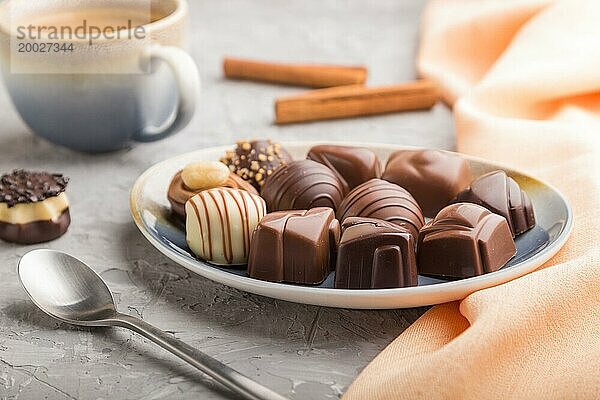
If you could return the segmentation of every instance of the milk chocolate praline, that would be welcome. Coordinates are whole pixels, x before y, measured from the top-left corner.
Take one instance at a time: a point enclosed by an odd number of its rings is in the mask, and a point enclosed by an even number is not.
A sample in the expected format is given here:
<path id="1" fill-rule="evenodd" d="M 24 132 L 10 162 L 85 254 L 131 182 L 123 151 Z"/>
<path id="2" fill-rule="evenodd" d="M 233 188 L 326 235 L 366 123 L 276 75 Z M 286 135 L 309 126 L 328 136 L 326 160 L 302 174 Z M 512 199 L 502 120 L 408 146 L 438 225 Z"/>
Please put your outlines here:
<path id="1" fill-rule="evenodd" d="M 277 169 L 281 166 L 291 162 L 292 158 L 286 150 L 278 143 L 274 143 L 270 139 L 266 140 L 243 140 L 236 143 L 234 150 L 228 152 L 222 157 L 220 161 L 227 165 L 231 171 L 250 183 L 258 190 L 263 186 L 266 179 Z"/>
<path id="2" fill-rule="evenodd" d="M 319 207 L 308 210 L 284 211 L 270 213 L 262 219 L 253 235 L 248 265 L 248 273 L 250 277 L 269 281 L 305 284 L 318 284 L 324 281 L 332 270 L 335 263 L 336 250 L 340 234 L 340 227 L 333 210 L 325 207 Z"/>
<path id="3" fill-rule="evenodd" d="M 187 187 L 183 181 L 182 176 L 182 171 L 179 171 L 172 179 L 168 189 L 167 197 L 170 204 L 173 215 L 179 220 L 185 222 L 186 213 L 185 210 L 185 205 L 188 200 L 205 189 L 197 190 L 193 190 Z M 244 190 L 256 195 L 258 195 L 258 193 L 254 187 L 249 183 L 245 181 L 240 177 L 232 173 L 231 172 L 227 180 L 221 187 Z"/>
<path id="4" fill-rule="evenodd" d="M 335 211 L 342 201 L 344 194 L 342 185 L 333 171 L 321 164 L 311 160 L 300 160 L 283 165 L 269 176 L 261 190 L 261 195 L 267 203 L 269 212 L 287 210 L 305 210 L 317 207 L 329 207 Z"/>
<path id="5" fill-rule="evenodd" d="M 403 188 L 395 184 L 379 179 L 372 179 L 357 187 L 348 194 L 340 206 L 337 213 L 338 219 L 343 222 L 346 218 L 353 217 L 366 217 L 379 219 L 396 224 L 405 228 L 416 238 L 419 230 L 424 224 L 424 218 L 421 209 L 411 194 Z"/>
<path id="6" fill-rule="evenodd" d="M 5 174 L 0 179 L 0 239 L 19 244 L 32 244 L 46 242 L 62 236 L 67 230 L 70 224 L 69 204 L 65 192 L 68 179 L 61 174 L 53 174 L 45 172 L 34 172 L 22 170 L 16 170 L 9 174 Z"/>
<path id="7" fill-rule="evenodd" d="M 457 195 L 455 202 L 468 202 L 477 204 L 485 207 L 492 212 L 502 216 L 507 220 L 513 236 L 519 235 L 535 226 L 535 217 L 532 203 L 528 195 L 520 187 L 515 180 L 507 176 L 504 171 L 498 170 L 482 176 L 473 181 L 470 187 Z"/>
<path id="8" fill-rule="evenodd" d="M 307 159 L 311 159 L 328 167 L 335 173 L 344 187 L 345 192 L 348 192 L 357 186 L 371 179 L 381 177 L 381 164 L 379 159 L 373 151 L 365 148 L 336 145 L 318 145 L 311 148 L 307 155 Z"/>
<path id="9" fill-rule="evenodd" d="M 417 286 L 417 269 L 415 249 L 415 239 L 410 231 L 405 228 L 392 223 L 377 219 L 357 217 L 346 218 L 342 226 L 342 235 L 339 247 L 336 268 L 335 287 L 349 289 L 376 289 Z"/>
<path id="10" fill-rule="evenodd" d="M 444 207 L 449 204 L 460 191 L 468 187 L 471 180 L 471 173 L 470 164 L 464 159 L 457 155 L 435 150 L 402 150 L 394 152 L 389 158 L 382 179 L 399 185 L 409 191 L 417 201 L 425 216 L 433 217 Z"/>
<path id="11" fill-rule="evenodd" d="M 507 263 L 516 253 L 516 247 L 507 222 L 505 218 L 491 212 L 485 208 L 471 203 L 457 203 L 442 209 L 435 219 L 421 229 L 417 246 L 419 274 L 447 278 L 466 278 L 497 271 Z"/>

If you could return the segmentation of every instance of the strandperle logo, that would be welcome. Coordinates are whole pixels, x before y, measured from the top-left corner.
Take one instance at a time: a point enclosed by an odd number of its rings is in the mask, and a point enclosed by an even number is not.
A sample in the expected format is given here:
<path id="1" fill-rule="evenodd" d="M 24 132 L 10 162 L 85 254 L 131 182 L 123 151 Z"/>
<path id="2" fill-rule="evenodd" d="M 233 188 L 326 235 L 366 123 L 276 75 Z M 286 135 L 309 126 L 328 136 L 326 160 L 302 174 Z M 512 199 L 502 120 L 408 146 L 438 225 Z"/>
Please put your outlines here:
<path id="1" fill-rule="evenodd" d="M 153 39 L 151 24 L 154 22 L 152 10 L 153 0 L 84 0 L 0 0 L 0 36 L 9 36 L 8 56 L 11 72 L 17 74 L 132 74 L 147 73 L 146 50 L 152 45 Z M 156 19 L 164 18 L 161 13 Z"/>
<path id="2" fill-rule="evenodd" d="M 134 24 L 132 20 L 128 20 L 126 24 L 115 26 L 103 26 L 89 25 L 87 20 L 83 20 L 81 24 L 76 26 L 56 26 L 36 25 L 30 24 L 26 26 L 20 25 L 16 27 L 16 38 L 19 40 L 26 40 L 37 41 L 41 40 L 60 41 L 87 40 L 90 47 L 95 41 L 102 40 L 118 40 L 122 39 L 131 40 L 133 39 L 142 40 L 146 38 L 146 31 L 144 26 Z"/>

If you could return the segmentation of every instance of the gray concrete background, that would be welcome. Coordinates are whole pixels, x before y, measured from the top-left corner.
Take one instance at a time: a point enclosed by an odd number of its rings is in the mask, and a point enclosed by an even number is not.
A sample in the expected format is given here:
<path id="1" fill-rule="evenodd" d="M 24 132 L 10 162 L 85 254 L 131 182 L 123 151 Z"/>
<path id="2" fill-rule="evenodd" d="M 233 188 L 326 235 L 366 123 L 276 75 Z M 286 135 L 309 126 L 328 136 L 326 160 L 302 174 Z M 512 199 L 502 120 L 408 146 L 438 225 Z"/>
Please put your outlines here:
<path id="1" fill-rule="evenodd" d="M 4 90 L 0 90 L 0 171 L 7 171 L 19 167 L 60 171 L 71 177 L 69 192 L 73 222 L 67 235 L 43 247 L 68 251 L 90 263 L 107 281 L 116 294 L 119 309 L 137 315 L 292 399 L 336 399 L 375 355 L 423 313 L 423 309 L 379 311 L 359 311 L 324 308 L 295 304 L 248 294 L 209 281 L 173 264 L 150 246 L 135 227 L 129 215 L 128 193 L 136 177 L 152 164 L 177 154 L 206 146 L 226 144 L 245 137 L 271 137 L 277 140 L 346 140 L 384 142 L 450 149 L 455 145 L 450 112 L 441 104 L 429 111 L 368 118 L 281 127 L 272 126 L 272 103 L 275 96 L 292 93 L 299 89 L 249 83 L 222 81 L 219 63 L 225 54 L 279 60 L 366 64 L 370 69 L 370 84 L 387 84 L 415 78 L 414 62 L 422 0 L 315 0 L 293 1 L 241 0 L 191 0 L 192 24 L 192 53 L 200 67 L 203 83 L 201 104 L 195 119 L 185 131 L 169 139 L 109 155 L 87 156 L 61 149 L 31 135 L 17 117 Z M 95 330 L 77 329 L 55 322 L 36 310 L 19 285 L 15 271 L 18 258 L 32 248 L 0 242 L 0 399 L 154 399 L 158 398 L 209 399 L 229 398 L 226 392 L 182 362 L 134 334 L 118 329 Z"/>

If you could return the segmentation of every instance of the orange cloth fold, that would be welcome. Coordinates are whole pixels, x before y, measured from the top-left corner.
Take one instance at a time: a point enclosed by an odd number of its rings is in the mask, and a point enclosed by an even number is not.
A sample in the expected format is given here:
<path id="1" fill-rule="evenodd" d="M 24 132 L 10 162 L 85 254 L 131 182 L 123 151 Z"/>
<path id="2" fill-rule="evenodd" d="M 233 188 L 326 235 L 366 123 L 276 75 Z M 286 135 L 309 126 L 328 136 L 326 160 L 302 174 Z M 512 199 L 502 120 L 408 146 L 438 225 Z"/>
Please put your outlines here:
<path id="1" fill-rule="evenodd" d="M 424 14 L 418 67 L 421 74 L 438 82 L 445 100 L 454 107 L 459 151 L 498 161 L 524 170 L 554 185 L 566 195 L 573 207 L 575 218 L 573 234 L 563 249 L 540 270 L 506 284 L 477 292 L 458 302 L 433 307 L 382 352 L 361 374 L 348 390 L 343 399 L 491 399 L 495 398 L 542 399 L 600 399 L 600 56 L 600 1 L 594 0 L 485 0 L 434 0 L 429 3 Z"/>

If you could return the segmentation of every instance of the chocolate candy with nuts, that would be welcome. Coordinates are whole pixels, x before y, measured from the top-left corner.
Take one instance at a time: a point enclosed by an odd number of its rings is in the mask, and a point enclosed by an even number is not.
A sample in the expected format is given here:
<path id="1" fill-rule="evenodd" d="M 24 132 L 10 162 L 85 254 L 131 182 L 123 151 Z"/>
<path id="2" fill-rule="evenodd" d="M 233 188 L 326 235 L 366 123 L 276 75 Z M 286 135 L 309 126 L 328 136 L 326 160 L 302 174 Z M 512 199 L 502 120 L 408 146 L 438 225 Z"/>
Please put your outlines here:
<path id="1" fill-rule="evenodd" d="M 205 190 L 220 187 L 244 190 L 252 194 L 258 195 L 258 191 L 251 184 L 232 172 L 223 164 L 219 162 L 210 162 L 203 161 L 190 164 L 176 174 L 172 179 L 168 189 L 167 198 L 171 205 L 172 212 L 178 221 L 185 223 L 186 216 L 185 205 L 187 201 L 197 194 Z"/>
<path id="2" fill-rule="evenodd" d="M 273 173 L 280 166 L 291 162 L 292 158 L 289 154 L 280 144 L 274 143 L 270 140 L 255 140 L 251 141 L 238 141 L 234 150 L 228 151 L 220 161 L 227 165 L 231 171 L 250 183 L 256 188 L 259 189 L 263 186 L 265 179 Z"/>
<path id="3" fill-rule="evenodd" d="M 63 235 L 67 230 L 71 222 L 68 200 L 65 191 L 69 180 L 61 174 L 20 170 L 16 170 L 11 173 L 0 176 L 0 239 L 10 242 L 21 244 L 35 244 L 53 240 Z"/>

